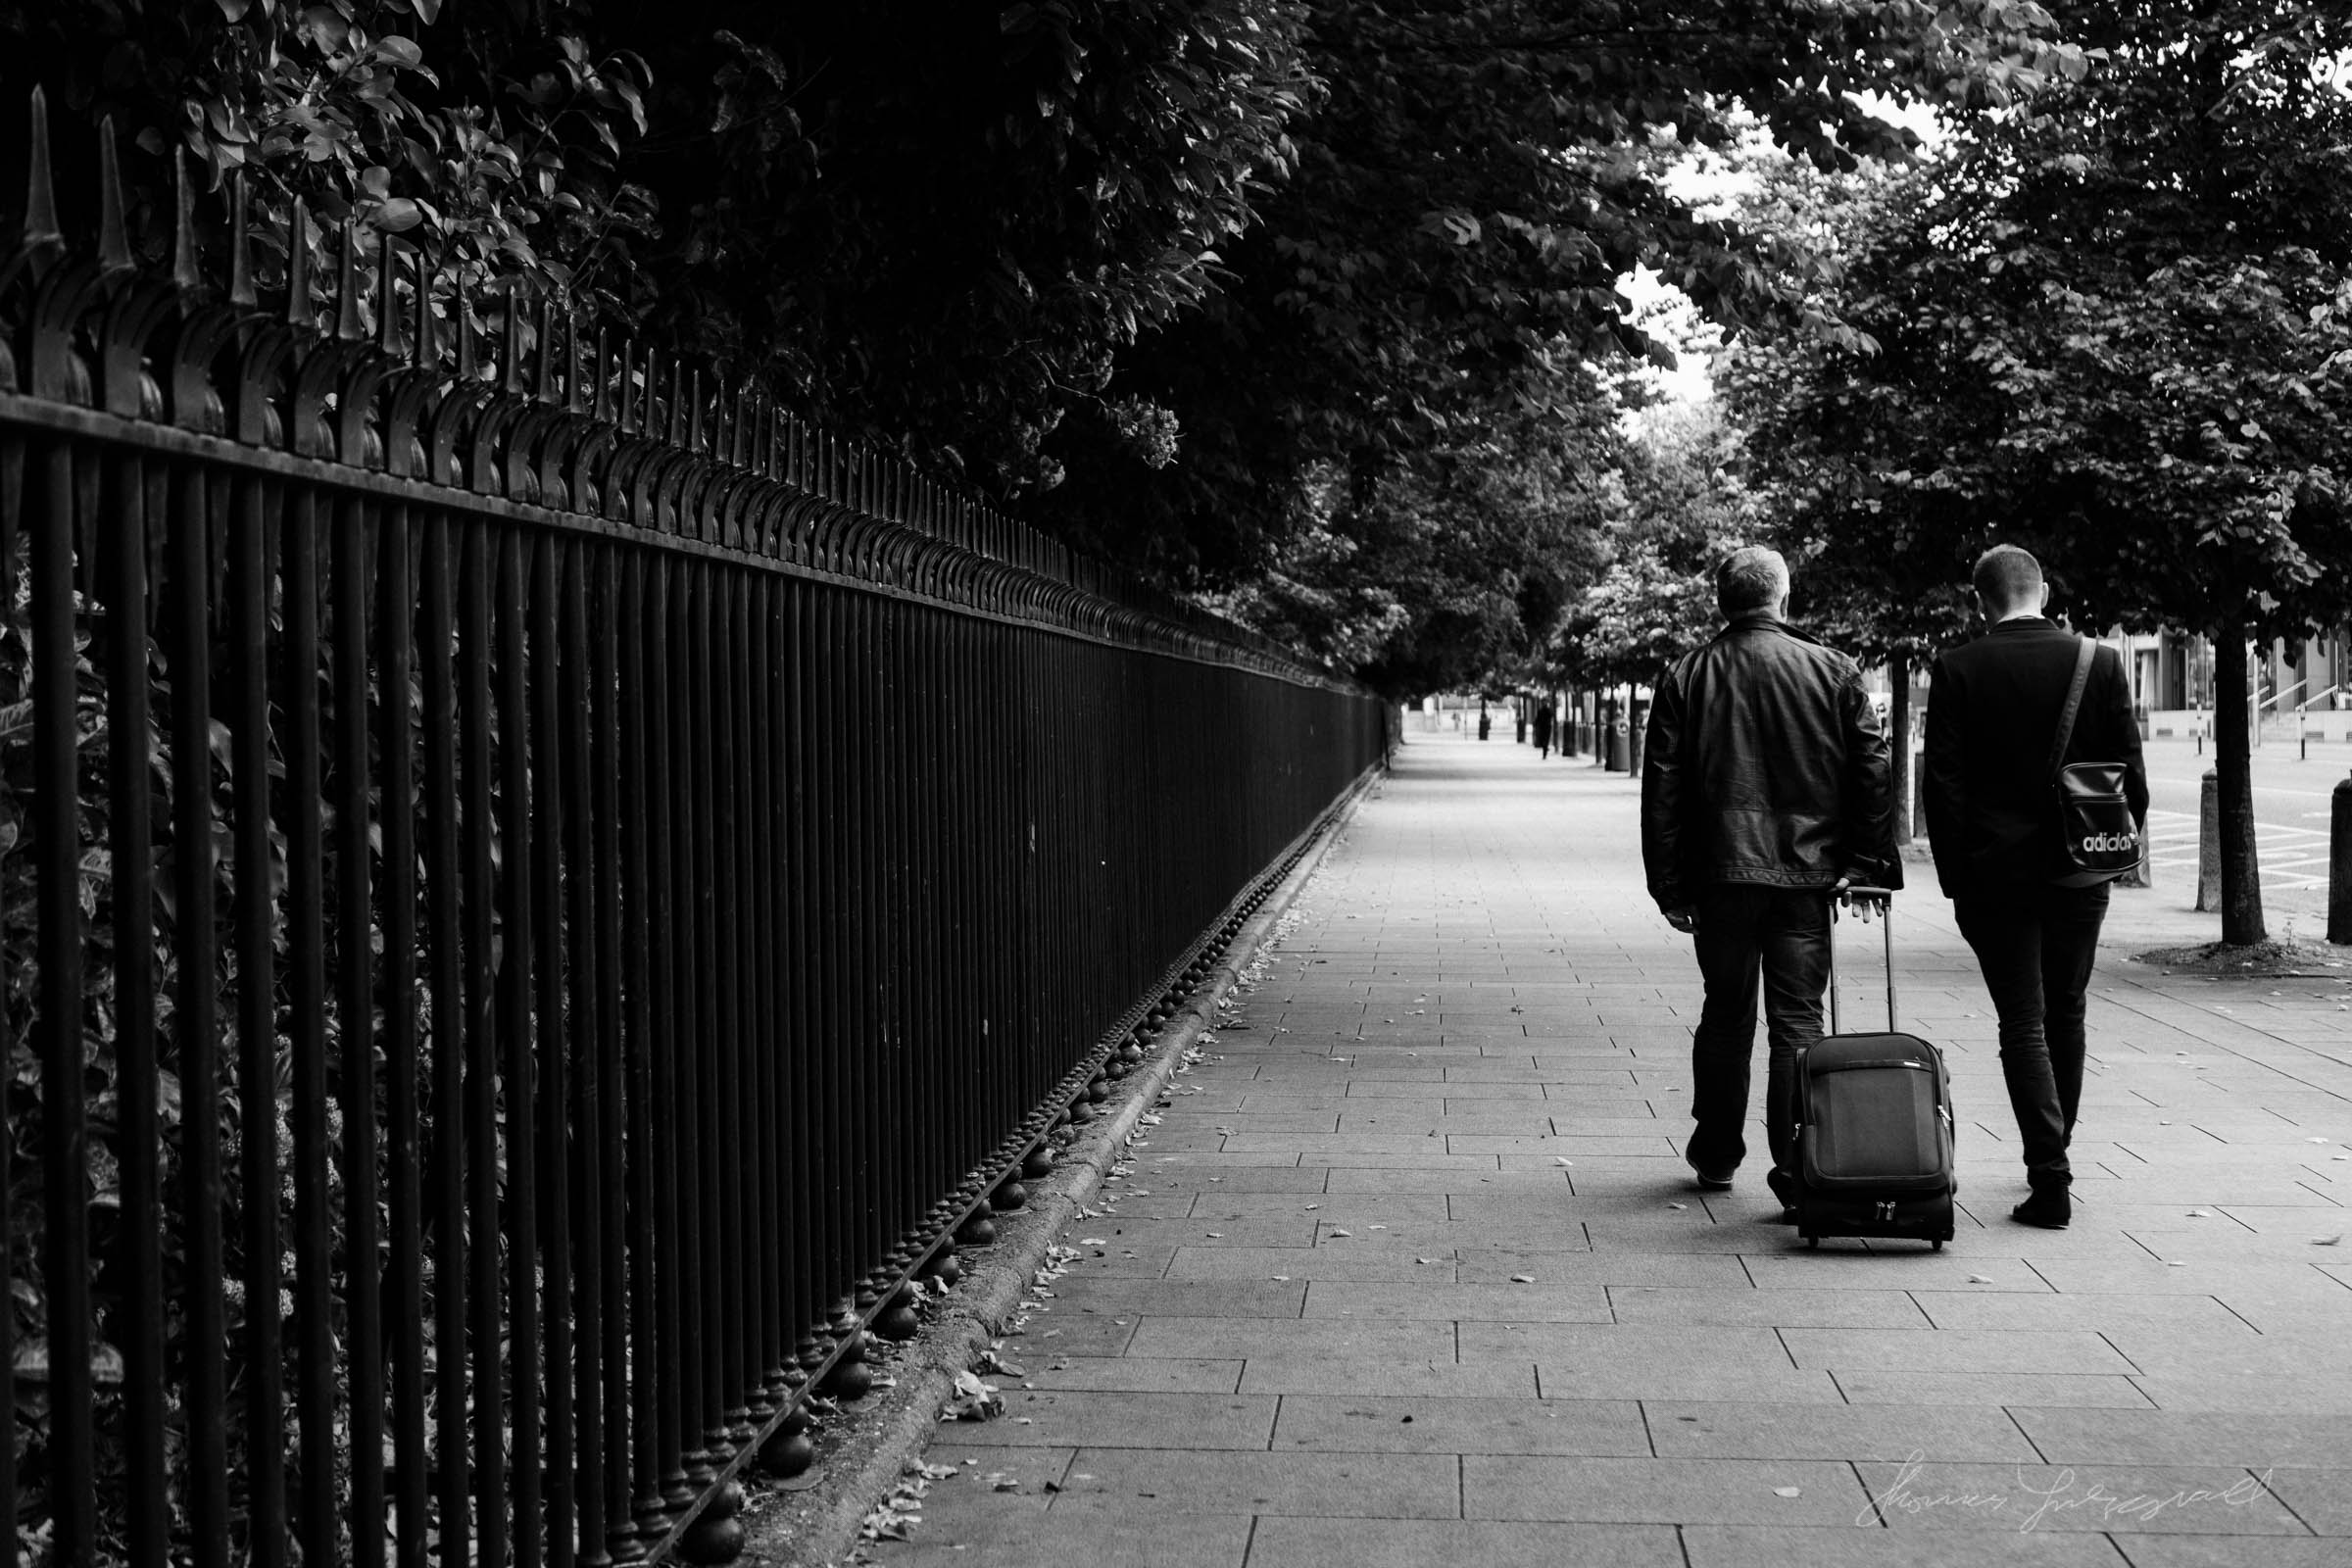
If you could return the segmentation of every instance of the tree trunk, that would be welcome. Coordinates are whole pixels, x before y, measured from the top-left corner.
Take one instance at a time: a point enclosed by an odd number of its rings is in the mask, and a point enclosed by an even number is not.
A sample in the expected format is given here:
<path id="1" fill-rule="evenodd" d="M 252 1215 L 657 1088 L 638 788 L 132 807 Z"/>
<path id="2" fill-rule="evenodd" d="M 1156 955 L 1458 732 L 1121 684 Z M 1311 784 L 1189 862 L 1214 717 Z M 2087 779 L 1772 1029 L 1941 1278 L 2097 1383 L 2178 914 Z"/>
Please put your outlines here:
<path id="1" fill-rule="evenodd" d="M 2267 937 L 2262 898 L 2250 782 L 2250 724 L 2252 716 L 2248 685 L 2248 657 L 2243 624 L 2232 617 L 2215 631 L 2215 729 L 2223 942 L 2234 945 L 2260 943 Z"/>
<path id="2" fill-rule="evenodd" d="M 1890 694 L 1890 784 L 1894 798 L 1894 836 L 1898 846 L 1909 845 L 1916 831 L 1912 813 L 1912 718 L 1909 698 L 1911 657 L 1905 652 L 1895 652 L 1889 656 L 1888 667 Z"/>

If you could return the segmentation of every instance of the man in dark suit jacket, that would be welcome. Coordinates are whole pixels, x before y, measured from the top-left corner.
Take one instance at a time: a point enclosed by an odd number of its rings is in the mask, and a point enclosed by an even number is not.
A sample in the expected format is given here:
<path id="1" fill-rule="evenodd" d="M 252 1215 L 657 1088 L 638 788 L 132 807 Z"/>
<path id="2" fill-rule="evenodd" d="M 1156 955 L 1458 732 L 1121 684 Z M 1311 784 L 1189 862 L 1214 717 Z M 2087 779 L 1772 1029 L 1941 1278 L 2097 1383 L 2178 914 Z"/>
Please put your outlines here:
<path id="1" fill-rule="evenodd" d="M 2062 1229 L 2071 1217 L 2069 1144 L 2079 1105 L 2085 1052 L 2085 993 L 2109 898 L 2107 884 L 2069 888 L 2053 882 L 2063 866 L 2050 756 L 2081 643 L 2044 616 L 2048 588 L 2035 558 L 2015 546 L 1997 546 L 1979 559 L 1972 577 L 1987 632 L 1939 658 L 1932 672 L 1925 754 L 1927 824 L 1939 882 L 1978 959 L 1997 1013 L 2001 1063 L 2022 1143 L 2031 1196 L 2011 1212 L 2022 1223 Z M 2123 763 L 2132 817 L 2144 827 L 2148 794 L 2138 732 L 2120 655 L 2100 647 L 2091 666 L 2066 758 Z"/>

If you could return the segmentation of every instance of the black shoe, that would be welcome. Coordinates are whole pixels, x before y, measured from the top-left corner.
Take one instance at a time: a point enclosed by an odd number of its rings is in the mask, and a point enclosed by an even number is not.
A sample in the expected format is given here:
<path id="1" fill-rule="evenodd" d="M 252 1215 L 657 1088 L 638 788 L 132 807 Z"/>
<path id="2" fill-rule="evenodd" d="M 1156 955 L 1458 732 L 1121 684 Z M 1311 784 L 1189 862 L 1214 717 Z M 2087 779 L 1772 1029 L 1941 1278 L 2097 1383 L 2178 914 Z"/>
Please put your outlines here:
<path id="1" fill-rule="evenodd" d="M 2071 1199 L 2063 1189 L 2045 1189 L 2034 1192 L 2027 1200 L 2014 1207 L 2010 1216 L 2016 1222 L 2040 1228 L 2059 1230 L 2067 1228 L 2071 1220 Z"/>
<path id="2" fill-rule="evenodd" d="M 1699 1190 L 1713 1192 L 1727 1192 L 1732 1190 L 1734 1185 L 1733 1171 L 1729 1169 L 1715 1172 L 1693 1165 L 1695 1181 Z"/>
<path id="3" fill-rule="evenodd" d="M 1796 1201 L 1796 1182 L 1791 1174 L 1778 1167 L 1768 1169 L 1766 1177 L 1767 1186 L 1775 1198 L 1787 1208 L 1793 1211 Z"/>

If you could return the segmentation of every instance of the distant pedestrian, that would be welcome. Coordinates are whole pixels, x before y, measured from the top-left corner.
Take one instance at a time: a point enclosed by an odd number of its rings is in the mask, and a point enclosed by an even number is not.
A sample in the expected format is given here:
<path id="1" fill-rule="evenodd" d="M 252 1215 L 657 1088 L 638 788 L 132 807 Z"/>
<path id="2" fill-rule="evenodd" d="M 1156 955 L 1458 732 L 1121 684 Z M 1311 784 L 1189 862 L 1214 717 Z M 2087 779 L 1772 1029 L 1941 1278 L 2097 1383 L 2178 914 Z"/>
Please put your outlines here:
<path id="1" fill-rule="evenodd" d="M 2079 1108 L 2085 1053 L 2086 990 L 2110 895 L 2106 882 L 2069 887 L 2053 880 L 2065 874 L 2051 754 L 2082 641 L 2044 616 L 2048 587 L 2036 560 L 2024 549 L 1999 545 L 1978 559 L 1972 580 L 1987 629 L 1982 637 L 1945 654 L 1933 665 L 1925 752 L 1924 806 L 1938 880 L 1974 952 L 1996 1011 L 2002 1071 L 2018 1126 L 2030 1196 L 2011 1212 L 2021 1223 L 2062 1229 L 2071 1219 L 2069 1144 Z M 2132 820 L 2143 832 L 2148 791 L 2138 731 L 2120 654 L 2102 646 L 2090 666 L 2066 756 L 2122 763 Z"/>
<path id="2" fill-rule="evenodd" d="M 1711 642 L 1682 658 L 1657 688 L 1648 718 L 1642 780 L 1642 847 L 1649 891 L 1671 925 L 1693 936 L 1705 996 L 1692 1042 L 1694 1130 L 1685 1152 L 1702 1190 L 1728 1190 L 1741 1160 L 1760 981 L 1769 1046 L 1765 1124 L 1773 1162 L 1767 1183 L 1786 1208 L 1794 1199 L 1796 1054 L 1821 1036 L 1833 898 L 1850 885 L 1901 886 L 1893 837 L 1888 747 L 1854 661 L 1820 644 L 1783 619 L 1789 586 L 1786 563 L 1771 549 L 1735 551 L 1716 570 L 1718 605 L 1728 624 Z"/>
<path id="3" fill-rule="evenodd" d="M 1554 714 L 1550 700 L 1547 696 L 1536 709 L 1533 720 L 1534 739 L 1539 749 L 1540 758 L 1547 758 L 1553 736 Z"/>

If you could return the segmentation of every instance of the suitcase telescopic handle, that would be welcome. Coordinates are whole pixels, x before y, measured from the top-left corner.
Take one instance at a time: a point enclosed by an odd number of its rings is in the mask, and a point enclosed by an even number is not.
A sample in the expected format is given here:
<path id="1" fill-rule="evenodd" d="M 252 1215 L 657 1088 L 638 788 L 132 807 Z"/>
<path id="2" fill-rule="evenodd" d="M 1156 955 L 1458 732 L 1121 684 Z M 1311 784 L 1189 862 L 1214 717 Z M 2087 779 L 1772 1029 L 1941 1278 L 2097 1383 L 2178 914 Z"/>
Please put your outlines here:
<path id="1" fill-rule="evenodd" d="M 1893 968 L 1891 921 L 1892 889 L 1857 885 L 1846 888 L 1838 898 L 1870 900 L 1882 905 L 1880 919 L 1884 929 L 1885 939 L 1888 1033 L 1898 1032 L 1895 978 Z M 1836 911 L 1833 906 L 1829 945 L 1829 1004 L 1832 1034 L 1842 1034 L 1837 961 Z"/>

